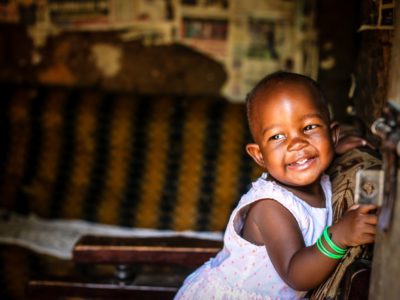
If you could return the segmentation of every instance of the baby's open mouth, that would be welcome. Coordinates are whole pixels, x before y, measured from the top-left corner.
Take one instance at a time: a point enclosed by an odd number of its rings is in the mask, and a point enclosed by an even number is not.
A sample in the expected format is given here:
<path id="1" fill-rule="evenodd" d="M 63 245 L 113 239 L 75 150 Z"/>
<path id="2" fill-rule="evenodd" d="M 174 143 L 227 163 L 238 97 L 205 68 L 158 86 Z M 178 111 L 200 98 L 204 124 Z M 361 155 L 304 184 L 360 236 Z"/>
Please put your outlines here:
<path id="1" fill-rule="evenodd" d="M 308 167 L 315 159 L 315 157 L 311 157 L 309 158 L 302 158 L 294 162 L 288 164 L 288 167 L 297 168 L 303 169 L 304 168 Z"/>
<path id="2" fill-rule="evenodd" d="M 309 159 L 308 158 L 304 158 L 291 164 L 292 165 L 293 164 L 302 165 L 306 163 Z"/>

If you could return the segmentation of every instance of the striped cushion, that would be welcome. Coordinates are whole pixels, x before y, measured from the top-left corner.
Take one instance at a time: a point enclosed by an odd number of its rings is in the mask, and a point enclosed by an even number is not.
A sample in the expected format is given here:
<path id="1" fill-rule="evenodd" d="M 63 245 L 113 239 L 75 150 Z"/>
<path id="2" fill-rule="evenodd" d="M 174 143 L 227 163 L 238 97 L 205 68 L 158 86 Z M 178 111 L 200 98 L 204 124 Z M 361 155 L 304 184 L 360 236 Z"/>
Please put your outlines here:
<path id="1" fill-rule="evenodd" d="M 201 97 L 185 97 L 154 95 L 141 96 L 127 93 L 115 93 L 92 90 L 67 89 L 55 87 L 28 88 L 1 86 L 2 97 L 0 105 L 0 137 L 2 144 L 0 151 L 0 207 L 23 213 L 33 213 L 46 218 L 84 219 L 90 221 L 134 227 L 183 230 L 223 230 L 230 212 L 248 185 L 260 171 L 245 153 L 244 146 L 250 139 L 246 123 L 244 105 L 231 103 L 219 98 Z"/>

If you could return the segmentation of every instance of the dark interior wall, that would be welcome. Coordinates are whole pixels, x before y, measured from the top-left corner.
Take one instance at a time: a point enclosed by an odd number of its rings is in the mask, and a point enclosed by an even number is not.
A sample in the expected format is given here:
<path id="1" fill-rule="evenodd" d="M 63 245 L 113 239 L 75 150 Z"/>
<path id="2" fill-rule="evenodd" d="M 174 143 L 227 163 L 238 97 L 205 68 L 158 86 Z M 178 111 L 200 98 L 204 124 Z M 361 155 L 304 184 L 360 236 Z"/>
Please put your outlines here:
<path id="1" fill-rule="evenodd" d="M 357 87 L 354 97 L 355 110 L 357 115 L 367 127 L 370 127 L 374 120 L 380 116 L 383 108 L 387 102 L 388 82 L 390 66 L 391 51 L 393 40 L 393 31 L 388 31 L 366 31 L 361 34 L 361 48 L 355 65 L 356 83 Z"/>
<path id="2" fill-rule="evenodd" d="M 8 82 L 18 82 L 29 81 L 33 75 L 31 61 L 31 52 L 33 48 L 32 41 L 26 34 L 26 27 L 22 25 L 12 25 L 0 23 L 0 80 Z"/>
<path id="3" fill-rule="evenodd" d="M 354 70 L 354 64 L 357 54 L 359 37 L 357 33 L 357 28 L 360 24 L 359 17 L 359 1 L 337 0 L 326 0 L 324 1 L 317 1 L 317 18 L 316 22 L 319 35 L 319 41 L 320 65 L 318 75 L 318 80 L 328 100 L 331 104 L 331 108 L 334 118 L 339 121 L 347 123 L 351 121 L 349 116 L 346 112 L 347 108 L 352 102 L 348 95 L 351 84 L 351 75 Z"/>
<path id="4" fill-rule="evenodd" d="M 125 90 L 143 93 L 201 94 L 214 95 L 218 94 L 227 77 L 223 65 L 208 57 L 187 47 L 175 44 L 158 46 L 145 46 L 139 41 L 121 42 L 118 32 L 65 32 L 55 36 L 49 36 L 44 47 L 35 49 L 24 25 L 9 25 L 2 23 L 0 27 L 0 82 L 36 83 L 75 86 L 85 86 L 117 90 Z M 319 33 L 320 65 L 318 79 L 331 105 L 335 118 L 344 124 L 354 120 L 345 112 L 350 105 L 354 107 L 357 114 L 368 126 L 379 114 L 385 102 L 387 75 L 390 62 L 391 31 L 381 30 L 357 32 L 364 18 L 372 12 L 367 1 L 326 0 L 317 2 L 317 20 L 316 25 Z M 92 50 L 98 46 L 119 52 L 118 65 L 111 75 L 100 69 Z M 355 75 L 356 89 L 353 97 L 349 98 L 348 94 L 351 84 L 351 74 Z M 101 50 L 102 55 L 109 50 Z"/>
<path id="5" fill-rule="evenodd" d="M 359 37 L 359 47 L 356 60 L 354 64 L 354 70 L 356 87 L 353 99 L 354 103 L 355 112 L 361 124 L 365 124 L 365 135 L 372 141 L 377 141 L 376 137 L 371 134 L 370 128 L 373 122 L 381 116 L 383 109 L 387 102 L 389 75 L 391 64 L 391 57 L 393 42 L 393 29 L 389 30 L 367 30 L 357 33 Z M 375 1 L 361 1 L 360 11 L 362 20 L 369 20 L 373 16 Z"/>
<path id="6" fill-rule="evenodd" d="M 59 85 L 75 87 L 92 87 L 110 90 L 157 94 L 164 93 L 190 95 L 196 94 L 217 95 L 226 79 L 226 72 L 221 64 L 190 48 L 176 44 L 156 46 L 144 46 L 140 41 L 133 41 L 125 42 L 120 39 L 118 32 L 65 32 L 58 35 L 49 37 L 44 47 L 34 50 L 31 39 L 28 35 L 24 26 L 1 24 L 0 29 L 0 81 L 22 83 Z M 99 52 L 98 56 L 104 61 L 96 62 L 95 51 Z M 39 61 L 35 61 L 35 56 L 40 57 Z"/>
<path id="7" fill-rule="evenodd" d="M 370 4 L 374 1 L 365 1 L 327 0 L 325 1 L 318 1 L 317 26 L 319 34 L 320 64 L 318 80 L 328 99 L 331 103 L 331 107 L 335 118 L 342 123 L 352 123 L 356 122 L 364 125 L 365 134 L 373 139 L 369 132 L 369 128 L 373 121 L 380 116 L 386 101 L 387 86 L 390 63 L 390 55 L 392 46 L 393 30 L 369 30 L 359 31 L 360 26 L 370 19 L 372 14 L 376 14 L 375 8 Z M 352 84 L 351 76 L 354 76 L 354 94 L 349 95 Z M 324 62 L 335 62 L 330 68 L 324 68 Z M 349 106 L 356 118 L 352 117 L 347 111 Z"/>

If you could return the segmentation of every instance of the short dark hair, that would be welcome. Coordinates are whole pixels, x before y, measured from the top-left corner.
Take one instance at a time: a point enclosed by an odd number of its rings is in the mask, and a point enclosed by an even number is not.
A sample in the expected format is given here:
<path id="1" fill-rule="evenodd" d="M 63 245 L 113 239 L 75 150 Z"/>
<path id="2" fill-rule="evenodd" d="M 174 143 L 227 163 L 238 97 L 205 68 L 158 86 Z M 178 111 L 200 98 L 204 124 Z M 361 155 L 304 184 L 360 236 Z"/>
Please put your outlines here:
<path id="1" fill-rule="evenodd" d="M 330 120 L 330 116 L 328 106 L 322 91 L 319 85 L 316 81 L 309 77 L 301 74 L 283 71 L 279 71 L 269 74 L 260 80 L 246 96 L 246 107 L 248 123 L 251 132 L 253 135 L 252 128 L 252 124 L 251 118 L 254 100 L 258 97 L 260 93 L 269 89 L 273 87 L 278 83 L 282 82 L 287 83 L 292 83 L 301 84 L 309 88 L 309 89 L 315 97 L 315 99 L 329 122 Z"/>

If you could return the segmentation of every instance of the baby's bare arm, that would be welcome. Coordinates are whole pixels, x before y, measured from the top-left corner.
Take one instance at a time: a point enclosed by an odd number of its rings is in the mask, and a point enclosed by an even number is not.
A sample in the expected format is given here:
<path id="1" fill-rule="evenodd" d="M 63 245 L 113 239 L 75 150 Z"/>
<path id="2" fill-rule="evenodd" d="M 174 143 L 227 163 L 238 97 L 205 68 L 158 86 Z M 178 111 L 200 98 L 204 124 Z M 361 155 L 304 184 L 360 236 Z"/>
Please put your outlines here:
<path id="1" fill-rule="evenodd" d="M 326 256 L 319 251 L 316 245 L 305 247 L 304 240 L 297 222 L 291 213 L 283 206 L 275 200 L 268 199 L 259 201 L 252 206 L 248 214 L 243 232 L 243 237 L 258 245 L 265 245 L 272 262 L 280 276 L 288 285 L 297 290 L 308 290 L 313 288 L 325 280 L 334 269 L 339 261 Z M 375 230 L 376 216 L 366 214 L 371 208 L 366 208 L 362 211 L 358 208 L 345 214 L 344 218 L 331 227 L 332 240 L 339 246 L 346 247 L 373 242 Z"/>

